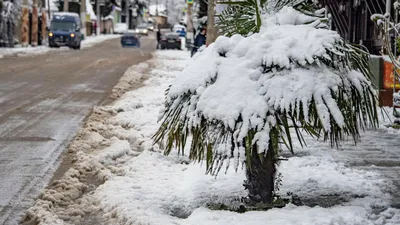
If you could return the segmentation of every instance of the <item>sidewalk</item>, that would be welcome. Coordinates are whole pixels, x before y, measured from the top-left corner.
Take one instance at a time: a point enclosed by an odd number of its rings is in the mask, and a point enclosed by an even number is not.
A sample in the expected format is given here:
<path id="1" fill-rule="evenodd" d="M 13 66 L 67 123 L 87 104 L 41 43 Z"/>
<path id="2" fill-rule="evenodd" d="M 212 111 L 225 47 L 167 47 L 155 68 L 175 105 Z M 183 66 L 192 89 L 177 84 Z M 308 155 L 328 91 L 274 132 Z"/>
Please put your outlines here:
<path id="1" fill-rule="evenodd" d="M 28 56 L 35 55 L 44 54 L 51 51 L 61 51 L 68 50 L 68 48 L 49 48 L 46 44 L 45 46 L 41 46 L 33 47 L 30 46 L 25 48 L 24 47 L 6 48 L 0 48 L 0 59 L 6 56 L 11 56 L 9 55 L 21 57 L 22 56 Z M 112 39 L 120 37 L 120 35 L 101 35 L 99 36 L 91 36 L 84 38 L 86 39 L 82 41 L 82 48 L 92 47 L 94 45 L 102 42 L 106 40 Z"/>
<path id="2" fill-rule="evenodd" d="M 117 100 L 106 106 L 96 107 L 70 148 L 64 159 L 64 164 L 56 175 L 57 179 L 47 188 L 26 215 L 25 223 L 34 221 L 38 224 L 136 224 L 167 225 L 171 224 L 192 225 L 244 225 L 258 225 L 267 223 L 277 225 L 400 225 L 400 211 L 392 201 L 398 201 L 390 194 L 398 192 L 398 159 L 400 155 L 396 136 L 389 133 L 394 131 L 387 129 L 365 132 L 363 142 L 356 146 L 346 142 L 340 150 L 330 149 L 329 144 L 307 139 L 308 146 L 302 149 L 297 145 L 295 156 L 283 152 L 290 159 L 282 162 L 279 168 L 283 180 L 279 193 L 293 192 L 304 202 L 304 206 L 289 205 L 281 209 L 274 209 L 263 212 L 250 212 L 242 214 L 226 211 L 213 211 L 206 208 L 205 203 L 225 203 L 235 198 L 247 195 L 242 185 L 245 175 L 243 170 L 222 172 L 217 178 L 204 174 L 206 165 L 191 163 L 184 157 L 179 157 L 174 153 L 165 157 L 157 146 L 153 146 L 151 138 L 158 127 L 157 120 L 164 103 L 164 91 L 189 61 L 189 53 L 182 51 L 157 51 L 152 60 L 129 69 L 114 90 L 113 95 Z"/>

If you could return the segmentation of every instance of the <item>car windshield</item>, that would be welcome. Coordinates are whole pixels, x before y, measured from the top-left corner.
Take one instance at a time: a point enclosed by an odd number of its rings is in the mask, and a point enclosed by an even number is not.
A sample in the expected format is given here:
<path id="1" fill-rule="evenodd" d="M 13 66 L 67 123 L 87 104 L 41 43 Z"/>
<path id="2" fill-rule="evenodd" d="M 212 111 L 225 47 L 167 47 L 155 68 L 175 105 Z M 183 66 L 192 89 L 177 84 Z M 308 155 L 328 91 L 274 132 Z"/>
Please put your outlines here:
<path id="1" fill-rule="evenodd" d="M 124 33 L 123 36 L 126 37 L 131 37 L 136 35 L 133 33 Z"/>
<path id="2" fill-rule="evenodd" d="M 50 29 L 53 30 L 60 30 L 71 31 L 75 29 L 75 24 L 72 22 L 63 22 L 55 21 L 51 23 Z"/>

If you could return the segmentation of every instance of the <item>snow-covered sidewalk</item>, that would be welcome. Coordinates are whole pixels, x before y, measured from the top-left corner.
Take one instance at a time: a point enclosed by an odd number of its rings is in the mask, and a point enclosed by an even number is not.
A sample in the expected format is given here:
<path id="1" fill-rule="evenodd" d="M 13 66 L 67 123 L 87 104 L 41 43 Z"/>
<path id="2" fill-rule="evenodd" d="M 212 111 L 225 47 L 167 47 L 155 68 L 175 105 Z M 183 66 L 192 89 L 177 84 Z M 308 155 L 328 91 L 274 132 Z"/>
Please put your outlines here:
<path id="1" fill-rule="evenodd" d="M 30 46 L 25 48 L 21 47 L 9 48 L 0 48 L 0 59 L 6 56 L 10 55 L 19 56 L 17 57 L 24 56 L 37 55 L 44 54 L 51 51 L 62 51 L 67 50 L 69 49 L 64 47 L 62 48 L 51 48 L 46 45 L 47 46 L 42 46 L 32 47 Z M 94 45 L 102 42 L 106 40 L 113 39 L 120 37 L 120 35 L 102 35 L 98 36 L 89 36 L 84 38 L 86 39 L 82 41 L 81 47 L 84 48 L 92 47 Z"/>
<path id="2" fill-rule="evenodd" d="M 392 197 L 389 193 L 394 188 L 393 183 L 382 174 L 374 170 L 352 167 L 352 157 L 330 148 L 328 144 L 309 140 L 309 146 L 302 150 L 297 144 L 295 157 L 285 152 L 289 159 L 280 163 L 279 172 L 283 179 L 279 192 L 284 195 L 289 192 L 297 195 L 307 205 L 301 206 L 289 205 L 283 208 L 260 212 L 249 212 L 241 214 L 232 212 L 211 210 L 206 207 L 206 203 L 226 203 L 232 200 L 247 195 L 242 184 L 246 174 L 241 169 L 237 172 L 231 170 L 219 174 L 217 178 L 205 174 L 205 164 L 192 163 L 185 157 L 178 157 L 175 151 L 169 156 L 164 156 L 158 146 L 153 146 L 151 138 L 158 127 L 157 119 L 164 103 L 164 93 L 176 76 L 190 60 L 188 51 L 160 51 L 155 53 L 154 58 L 148 62 L 129 69 L 114 90 L 114 96 L 124 95 L 108 106 L 96 107 L 93 114 L 72 145 L 70 150 L 75 156 L 74 165 L 62 178 L 51 185 L 28 212 L 28 218 L 40 224 L 94 224 L 132 224 L 167 225 L 171 224 L 190 225 L 257 225 L 266 224 L 278 225 L 400 225 L 400 209 L 390 208 Z M 374 139 L 366 143 L 379 145 L 376 135 L 366 131 L 364 140 Z M 341 150 L 357 149 L 361 152 L 367 152 L 361 147 L 355 147 L 350 144 L 344 144 Z M 140 83 L 143 78 L 147 79 L 138 88 L 124 93 L 128 89 Z M 387 133 L 392 130 L 380 130 Z M 315 202 L 322 206 L 314 206 Z"/>

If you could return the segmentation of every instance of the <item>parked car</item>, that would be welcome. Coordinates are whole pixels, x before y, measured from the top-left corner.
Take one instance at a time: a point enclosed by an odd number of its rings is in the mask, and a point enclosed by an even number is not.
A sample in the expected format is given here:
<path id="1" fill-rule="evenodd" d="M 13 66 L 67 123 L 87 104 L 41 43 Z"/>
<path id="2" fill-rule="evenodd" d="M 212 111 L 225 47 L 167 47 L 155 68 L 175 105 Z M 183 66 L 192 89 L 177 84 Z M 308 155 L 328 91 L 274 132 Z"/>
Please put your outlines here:
<path id="1" fill-rule="evenodd" d="M 162 49 L 181 49 L 181 40 L 178 33 L 167 33 L 163 35 L 160 42 L 161 48 Z"/>
<path id="2" fill-rule="evenodd" d="M 140 42 L 138 34 L 132 31 L 128 31 L 124 33 L 121 38 L 121 46 L 124 47 L 133 47 L 140 48 Z"/>
<path id="3" fill-rule="evenodd" d="M 148 29 L 147 25 L 143 24 L 142 24 L 138 26 L 135 31 L 136 33 L 142 35 L 146 35 L 147 37 L 148 33 Z"/>
<path id="4" fill-rule="evenodd" d="M 81 22 L 78 13 L 55 13 L 51 21 L 48 35 L 49 39 L 49 47 L 53 48 L 54 47 L 67 46 L 73 49 L 80 49 L 81 45 L 81 40 L 83 39 L 83 35 L 80 31 L 81 26 Z"/>

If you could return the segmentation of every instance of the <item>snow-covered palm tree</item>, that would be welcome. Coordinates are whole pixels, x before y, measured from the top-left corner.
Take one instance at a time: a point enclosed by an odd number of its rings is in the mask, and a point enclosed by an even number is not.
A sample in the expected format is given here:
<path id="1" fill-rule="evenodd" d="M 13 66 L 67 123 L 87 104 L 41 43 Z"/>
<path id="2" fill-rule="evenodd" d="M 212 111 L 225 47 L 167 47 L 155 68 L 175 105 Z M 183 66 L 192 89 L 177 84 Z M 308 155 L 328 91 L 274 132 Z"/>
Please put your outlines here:
<path id="1" fill-rule="evenodd" d="M 220 17 L 220 26 L 226 35 L 218 38 L 215 42 L 199 53 L 181 73 L 166 92 L 165 109 L 160 127 L 154 138 L 156 142 L 164 145 L 166 155 L 176 148 L 181 154 L 189 146 L 189 157 L 193 160 L 206 160 L 207 172 L 216 175 L 223 168 L 245 166 L 247 178 L 244 185 L 249 190 L 249 199 L 253 202 L 271 203 L 274 198 L 274 182 L 279 149 L 282 143 L 293 152 L 292 135 L 304 146 L 303 133 L 325 140 L 329 140 L 332 146 L 337 145 L 349 135 L 357 142 L 361 130 L 366 126 L 377 127 L 376 96 L 369 80 L 369 54 L 361 49 L 345 43 L 338 33 L 327 29 L 325 18 L 318 16 L 324 12 L 315 9 L 312 3 L 304 0 L 247 0 L 232 3 Z"/>

